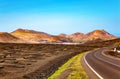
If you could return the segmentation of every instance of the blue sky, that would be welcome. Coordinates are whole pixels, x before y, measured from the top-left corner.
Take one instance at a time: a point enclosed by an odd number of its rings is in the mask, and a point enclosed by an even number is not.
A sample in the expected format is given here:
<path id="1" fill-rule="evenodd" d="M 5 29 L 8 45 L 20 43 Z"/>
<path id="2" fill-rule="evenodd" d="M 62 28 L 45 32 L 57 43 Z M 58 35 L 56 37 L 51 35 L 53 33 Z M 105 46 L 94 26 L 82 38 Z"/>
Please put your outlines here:
<path id="1" fill-rule="evenodd" d="M 120 0 L 0 0 L 0 31 L 4 31 L 9 32 L 13 31 L 19 28 L 36 30 L 46 32 L 55 35 L 61 33 L 71 34 L 77 32 L 81 32 L 86 33 L 96 29 L 104 29 L 110 33 L 117 36 L 120 36 L 120 31 L 119 33 L 120 27 Z"/>

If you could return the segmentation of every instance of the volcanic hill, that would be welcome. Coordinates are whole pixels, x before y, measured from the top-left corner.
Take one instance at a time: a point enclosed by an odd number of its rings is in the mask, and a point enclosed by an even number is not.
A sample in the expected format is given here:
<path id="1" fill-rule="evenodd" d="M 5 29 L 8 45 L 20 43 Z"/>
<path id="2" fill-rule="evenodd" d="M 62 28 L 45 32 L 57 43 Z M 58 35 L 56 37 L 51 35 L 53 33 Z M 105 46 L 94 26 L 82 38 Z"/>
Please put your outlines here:
<path id="1" fill-rule="evenodd" d="M 59 42 L 59 43 L 66 42 L 79 42 L 77 43 L 81 42 L 85 42 L 97 40 L 106 40 L 115 39 L 116 37 L 109 33 L 104 30 L 95 30 L 86 34 L 85 34 L 78 32 L 68 35 L 66 34 L 55 35 L 51 35 L 46 33 L 32 30 L 22 29 L 18 29 L 10 33 L 4 32 L 0 32 L 0 42 L 13 43 L 46 43 L 50 42 L 48 43 Z"/>

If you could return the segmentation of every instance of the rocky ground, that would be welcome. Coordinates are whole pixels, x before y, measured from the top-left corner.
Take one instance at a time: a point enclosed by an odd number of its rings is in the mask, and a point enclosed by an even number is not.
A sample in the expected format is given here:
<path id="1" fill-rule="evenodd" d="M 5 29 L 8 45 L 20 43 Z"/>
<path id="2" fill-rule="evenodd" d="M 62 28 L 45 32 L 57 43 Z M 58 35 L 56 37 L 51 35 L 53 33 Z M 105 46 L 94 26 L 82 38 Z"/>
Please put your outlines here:
<path id="1" fill-rule="evenodd" d="M 70 58 L 79 53 L 83 51 L 85 51 L 93 49 L 93 47 L 87 47 L 83 45 L 64 45 L 46 44 L 20 44 L 0 43 L 0 79 L 45 79 L 53 73 L 54 73 L 55 70 L 57 70 L 57 68 Z"/>
<path id="2" fill-rule="evenodd" d="M 69 45 L 51 44 L 24 44 L 6 43 L 0 43 L 0 79 L 46 79 L 58 69 L 58 67 L 65 63 L 68 59 L 74 56 L 79 53 L 94 49 L 95 48 L 102 47 L 114 44 L 115 42 L 119 42 L 120 40 L 118 39 L 119 40 L 110 41 L 95 43 L 89 43 L 78 45 Z"/>

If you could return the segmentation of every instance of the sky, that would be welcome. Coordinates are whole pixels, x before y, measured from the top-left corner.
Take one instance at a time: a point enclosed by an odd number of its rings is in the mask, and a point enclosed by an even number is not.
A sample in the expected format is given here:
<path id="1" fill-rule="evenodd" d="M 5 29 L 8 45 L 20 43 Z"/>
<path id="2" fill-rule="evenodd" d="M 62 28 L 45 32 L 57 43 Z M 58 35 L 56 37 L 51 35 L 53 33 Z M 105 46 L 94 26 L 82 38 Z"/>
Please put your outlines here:
<path id="1" fill-rule="evenodd" d="M 77 32 L 87 33 L 96 29 L 103 29 L 112 34 L 116 36 L 120 36 L 120 31 L 119 33 L 120 27 L 120 0 L 0 0 L 0 31 L 3 32 L 11 32 L 19 28 L 40 31 L 55 35 L 62 33 L 71 34 Z"/>

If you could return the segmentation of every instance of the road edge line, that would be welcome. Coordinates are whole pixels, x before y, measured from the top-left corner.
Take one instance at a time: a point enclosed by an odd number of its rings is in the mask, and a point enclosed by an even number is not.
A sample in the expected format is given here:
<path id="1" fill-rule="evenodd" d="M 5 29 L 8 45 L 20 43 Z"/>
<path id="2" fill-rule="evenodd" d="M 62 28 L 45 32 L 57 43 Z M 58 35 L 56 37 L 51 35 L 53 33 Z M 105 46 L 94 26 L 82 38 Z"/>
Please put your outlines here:
<path id="1" fill-rule="evenodd" d="M 99 77 L 101 79 L 105 79 L 95 71 L 88 63 L 85 57 L 87 56 L 85 54 L 84 59 L 84 60 L 87 66 L 93 71 L 95 75 Z"/>
<path id="2" fill-rule="evenodd" d="M 106 55 L 103 51 L 101 54 L 109 58 L 117 60 L 120 60 L 120 59 L 109 55 Z"/>

